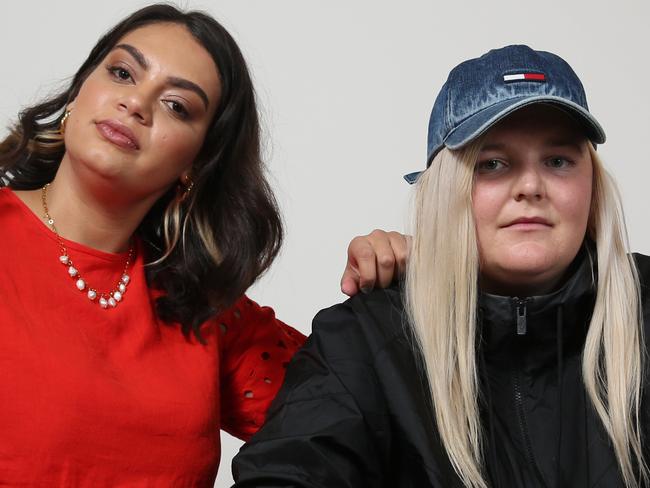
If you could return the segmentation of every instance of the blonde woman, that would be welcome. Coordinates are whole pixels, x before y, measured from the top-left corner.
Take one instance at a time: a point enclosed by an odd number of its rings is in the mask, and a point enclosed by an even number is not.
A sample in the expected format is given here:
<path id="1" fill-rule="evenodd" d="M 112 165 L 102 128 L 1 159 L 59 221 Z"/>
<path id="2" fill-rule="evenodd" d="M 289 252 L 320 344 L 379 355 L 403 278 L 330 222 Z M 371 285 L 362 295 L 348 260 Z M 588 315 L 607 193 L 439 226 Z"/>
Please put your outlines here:
<path id="1" fill-rule="evenodd" d="M 617 190 L 594 150 L 606 138 L 600 125 L 589 112 L 582 84 L 568 64 L 556 55 L 522 46 L 509 46 L 461 63 L 451 72 L 434 105 L 429 126 L 427 171 L 406 178 L 417 183 L 413 247 L 404 288 L 380 290 L 321 312 L 314 321 L 313 335 L 288 368 L 285 384 L 270 411 L 267 423 L 233 462 L 239 487 L 574 487 L 647 487 L 645 428 L 648 421 L 644 398 L 644 323 L 649 312 L 647 292 L 642 284 L 650 273 L 648 257 L 627 254 L 627 239 Z"/>

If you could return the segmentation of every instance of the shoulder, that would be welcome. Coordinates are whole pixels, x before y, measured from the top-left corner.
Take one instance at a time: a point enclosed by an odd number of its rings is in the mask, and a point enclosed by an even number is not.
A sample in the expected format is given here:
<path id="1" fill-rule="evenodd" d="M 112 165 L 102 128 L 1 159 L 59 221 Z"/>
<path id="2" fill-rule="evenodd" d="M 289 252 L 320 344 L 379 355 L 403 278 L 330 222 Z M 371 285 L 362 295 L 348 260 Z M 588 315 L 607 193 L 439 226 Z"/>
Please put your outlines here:
<path id="1" fill-rule="evenodd" d="M 639 278 L 641 297 L 645 307 L 650 307 L 650 257 L 639 253 L 633 253 L 633 257 L 637 268 Z"/>
<path id="2" fill-rule="evenodd" d="M 401 289 L 395 286 L 385 289 L 378 289 L 366 294 L 359 294 L 341 303 L 320 311 L 314 318 L 309 343 L 316 343 L 322 354 L 331 357 L 360 359 L 364 356 L 374 357 L 390 343 L 408 334 L 409 328 L 404 309 Z"/>
<path id="3" fill-rule="evenodd" d="M 19 199 L 11 189 L 7 187 L 0 187 L 0 213 L 4 214 L 10 211 L 17 212 L 20 207 Z"/>
<path id="4" fill-rule="evenodd" d="M 406 328 L 401 305 L 400 292 L 395 288 L 373 291 L 368 294 L 360 294 L 344 302 L 320 311 L 314 318 L 311 334 L 303 347 L 293 357 L 287 369 L 284 384 L 275 402 L 271 415 L 287 404 L 308 406 L 312 409 L 315 401 L 318 407 L 309 414 L 302 411 L 301 415 L 318 414 L 326 403 L 331 400 L 340 406 L 341 399 L 347 399 L 351 409 L 362 415 L 382 411 L 387 407 L 383 380 L 387 377 L 395 378 L 405 361 L 412 361 L 412 355 L 409 347 L 405 347 L 399 338 L 404 337 Z"/>
<path id="5" fill-rule="evenodd" d="M 646 330 L 646 334 L 650 333 L 650 313 L 650 257 L 639 253 L 633 253 L 633 257 L 636 265 L 639 277 L 641 302 L 643 316 L 644 320 L 643 320 Z"/>
<path id="6" fill-rule="evenodd" d="M 650 256 L 638 253 L 633 253 L 633 257 L 639 273 L 639 277 L 642 285 L 645 286 L 650 286 Z"/>

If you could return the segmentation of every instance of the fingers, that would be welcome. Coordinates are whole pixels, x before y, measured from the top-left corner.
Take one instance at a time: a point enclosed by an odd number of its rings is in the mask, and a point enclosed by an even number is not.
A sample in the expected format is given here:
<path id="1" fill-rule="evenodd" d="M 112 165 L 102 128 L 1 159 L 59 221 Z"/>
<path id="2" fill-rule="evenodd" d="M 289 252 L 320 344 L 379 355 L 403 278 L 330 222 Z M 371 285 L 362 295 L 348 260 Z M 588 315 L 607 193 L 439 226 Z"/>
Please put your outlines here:
<path id="1" fill-rule="evenodd" d="M 348 261 L 341 280 L 341 292 L 351 296 L 361 291 L 368 292 L 376 286 L 384 288 L 389 286 L 396 279 L 402 276 L 405 272 L 410 246 L 409 237 L 396 232 L 388 232 L 381 230 L 375 230 L 368 235 L 355 237 L 351 242 L 348 248 Z"/>
<path id="2" fill-rule="evenodd" d="M 405 276 L 408 258 L 410 254 L 411 240 L 411 236 L 401 234 L 397 232 L 392 231 L 387 233 L 395 260 L 395 267 L 397 275 L 395 279 Z"/>
<path id="3" fill-rule="evenodd" d="M 389 287 L 394 278 L 395 274 L 396 258 L 390 238 L 390 234 L 382 230 L 373 230 L 367 237 L 369 243 L 373 248 L 377 275 L 376 286 L 383 288 Z"/>
<path id="4" fill-rule="evenodd" d="M 348 262 L 346 268 L 346 272 L 349 270 L 347 277 L 354 279 L 356 285 L 359 290 L 366 292 L 374 288 L 377 277 L 376 255 L 371 242 L 367 236 L 358 236 L 353 239 L 348 248 Z M 344 271 L 344 278 L 346 276 Z"/>

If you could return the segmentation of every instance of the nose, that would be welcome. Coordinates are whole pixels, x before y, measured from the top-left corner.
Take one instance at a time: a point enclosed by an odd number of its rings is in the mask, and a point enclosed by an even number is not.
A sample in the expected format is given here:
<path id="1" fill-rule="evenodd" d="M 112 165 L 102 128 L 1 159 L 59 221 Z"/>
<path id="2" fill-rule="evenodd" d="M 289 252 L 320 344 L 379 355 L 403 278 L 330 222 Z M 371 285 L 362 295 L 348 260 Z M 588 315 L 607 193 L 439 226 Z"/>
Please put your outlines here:
<path id="1" fill-rule="evenodd" d="M 518 202 L 526 199 L 536 201 L 543 199 L 546 195 L 545 183 L 543 177 L 540 173 L 538 168 L 533 165 L 525 165 L 518 173 L 513 186 L 513 196 Z"/>
<path id="2" fill-rule="evenodd" d="M 140 123 L 144 125 L 150 125 L 152 116 L 151 98 L 144 88 L 136 87 L 132 87 L 132 89 L 122 95 L 118 101 L 118 110 L 125 112 L 130 116 L 134 118 Z"/>

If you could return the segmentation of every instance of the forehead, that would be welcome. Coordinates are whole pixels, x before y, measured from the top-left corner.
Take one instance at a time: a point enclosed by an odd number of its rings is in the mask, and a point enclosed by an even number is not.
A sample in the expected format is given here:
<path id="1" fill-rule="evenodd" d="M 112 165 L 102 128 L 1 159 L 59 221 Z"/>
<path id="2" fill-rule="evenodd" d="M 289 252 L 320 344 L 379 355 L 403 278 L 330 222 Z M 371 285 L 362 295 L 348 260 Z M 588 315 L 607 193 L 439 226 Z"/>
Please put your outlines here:
<path id="1" fill-rule="evenodd" d="M 173 23 L 154 23 L 136 29 L 126 34 L 116 42 L 116 46 L 122 44 L 128 44 L 138 49 L 144 56 L 149 64 L 149 72 L 153 75 L 170 76 L 184 78 L 198 84 L 207 94 L 211 102 L 215 104 L 220 92 L 220 82 L 217 68 L 210 54 L 188 30 L 185 26 Z"/>
<path id="2" fill-rule="evenodd" d="M 488 143 L 497 140 L 507 142 L 512 138 L 519 140 L 523 138 L 530 139 L 538 138 L 549 139 L 559 139 L 569 141 L 581 141 L 587 139 L 586 131 L 581 123 L 563 109 L 549 104 L 534 104 L 518 110 L 504 118 L 486 133 L 485 139 Z"/>

